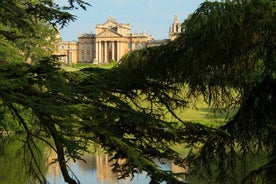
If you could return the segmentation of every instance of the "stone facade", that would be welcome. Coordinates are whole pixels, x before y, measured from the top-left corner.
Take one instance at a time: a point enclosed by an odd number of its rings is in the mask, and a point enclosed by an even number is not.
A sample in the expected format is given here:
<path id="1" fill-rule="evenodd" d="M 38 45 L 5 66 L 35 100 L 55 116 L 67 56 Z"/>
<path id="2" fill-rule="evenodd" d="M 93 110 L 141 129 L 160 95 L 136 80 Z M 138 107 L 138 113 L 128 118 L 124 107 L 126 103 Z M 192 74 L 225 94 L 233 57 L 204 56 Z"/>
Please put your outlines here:
<path id="1" fill-rule="evenodd" d="M 144 33 L 132 33 L 131 30 L 130 24 L 126 23 L 117 23 L 115 18 L 111 17 L 104 23 L 96 25 L 96 34 L 80 34 L 78 37 L 78 41 L 72 42 L 61 42 L 57 44 L 56 49 L 55 55 L 61 55 L 61 61 L 66 64 L 85 63 L 91 63 L 98 64 L 109 63 L 110 61 L 114 61 L 118 62 L 122 57 L 122 56 L 131 51 L 147 47 L 156 46 L 168 43 L 171 40 L 175 39 L 177 35 L 181 30 L 180 25 L 176 17 L 170 31 L 169 35 L 170 39 L 158 40 L 154 40 L 152 36 L 148 34 Z"/>
<path id="2" fill-rule="evenodd" d="M 179 21 L 177 16 L 175 16 L 174 19 L 174 21 L 172 25 L 169 29 L 169 36 L 170 40 L 175 40 L 179 35 L 182 31 L 181 23 Z"/>
<path id="3" fill-rule="evenodd" d="M 142 48 L 144 47 L 147 41 L 153 40 L 152 36 L 145 33 L 131 33 L 131 29 L 129 24 L 124 24 L 116 22 L 115 18 L 111 17 L 103 24 L 96 24 L 96 38 L 95 42 L 96 46 L 96 57 L 94 62 L 99 63 L 107 63 L 111 60 L 118 61 L 122 58 L 121 57 L 130 51 Z"/>
<path id="4" fill-rule="evenodd" d="M 60 57 L 60 59 L 63 64 L 67 64 L 69 65 L 76 62 L 78 59 L 78 54 L 79 46 L 78 42 L 71 41 L 67 41 L 65 42 L 61 42 L 56 45 L 56 51 L 52 54 L 57 55 L 61 56 Z"/>

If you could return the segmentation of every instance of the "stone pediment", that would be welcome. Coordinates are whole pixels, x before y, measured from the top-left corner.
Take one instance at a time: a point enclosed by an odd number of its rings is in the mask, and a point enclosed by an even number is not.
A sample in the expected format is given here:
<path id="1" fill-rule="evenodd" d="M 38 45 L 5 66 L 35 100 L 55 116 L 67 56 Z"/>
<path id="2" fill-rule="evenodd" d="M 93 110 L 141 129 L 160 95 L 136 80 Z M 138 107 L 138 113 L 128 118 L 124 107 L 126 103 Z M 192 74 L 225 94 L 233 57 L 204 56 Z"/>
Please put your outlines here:
<path id="1" fill-rule="evenodd" d="M 102 25 L 102 26 L 106 28 L 112 27 L 116 27 L 119 25 L 117 23 L 110 21 L 107 22 Z"/>
<path id="2" fill-rule="evenodd" d="M 95 36 L 99 38 L 100 37 L 105 37 L 103 38 L 110 37 L 114 37 L 112 38 L 117 37 L 115 38 L 123 37 L 121 34 L 114 32 L 110 30 L 105 30 L 103 31 L 97 35 Z"/>

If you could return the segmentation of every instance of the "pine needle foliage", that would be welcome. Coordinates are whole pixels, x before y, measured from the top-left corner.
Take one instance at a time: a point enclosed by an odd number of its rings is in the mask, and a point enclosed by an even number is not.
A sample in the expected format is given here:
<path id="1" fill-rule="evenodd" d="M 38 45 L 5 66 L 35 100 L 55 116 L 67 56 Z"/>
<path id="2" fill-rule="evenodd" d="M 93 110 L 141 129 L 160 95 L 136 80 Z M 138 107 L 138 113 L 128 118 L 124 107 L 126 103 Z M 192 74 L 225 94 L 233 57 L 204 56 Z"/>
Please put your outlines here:
<path id="1" fill-rule="evenodd" d="M 161 80 L 170 83 L 179 83 L 188 87 L 188 91 L 182 98 L 187 101 L 192 97 L 196 99 L 202 96 L 209 105 L 221 108 L 239 107 L 237 114 L 226 124 L 216 129 L 198 124 L 190 124 L 184 123 L 185 134 L 183 134 L 183 142 L 188 143 L 192 149 L 187 159 L 187 163 L 191 172 L 198 174 L 208 183 L 237 183 L 236 166 L 239 160 L 246 161 L 246 155 L 267 154 L 267 162 L 244 176 L 243 183 L 275 183 L 275 141 L 275 104 L 275 62 L 275 2 L 267 0 L 255 0 L 241 1 L 204 2 L 183 24 L 184 30 L 181 36 L 176 40 L 164 46 L 146 49 L 134 52 L 124 57 L 119 67 L 128 75 L 132 73 L 138 74 L 141 79 Z"/>
<path id="2" fill-rule="evenodd" d="M 159 183 L 166 181 L 169 183 L 182 183 L 176 178 L 181 174 L 174 174 L 169 171 L 163 171 L 158 165 L 156 159 L 161 161 L 165 159 L 174 160 L 183 164 L 181 156 L 170 147 L 181 139 L 177 135 L 179 125 L 177 123 L 164 121 L 163 113 L 148 105 L 139 104 L 138 102 L 142 101 L 140 93 L 135 92 L 140 89 L 133 88 L 129 83 L 124 83 L 119 73 L 117 68 L 108 70 L 96 68 L 89 68 L 74 72 L 67 72 L 60 69 L 58 63 L 54 60 L 45 60 L 35 65 L 19 64 L 15 66 L 6 65 L 2 67 L 1 77 L 3 82 L 1 86 L 1 99 L 3 107 L 7 107 L 10 112 L 15 116 L 19 127 L 22 127 L 29 141 L 36 139 L 43 140 L 53 148 L 57 153 L 59 162 L 65 181 L 69 183 L 77 183 L 77 180 L 70 177 L 67 169 L 66 158 L 80 159 L 84 151 L 88 151 L 89 147 L 89 143 L 95 143 L 99 145 L 110 155 L 111 161 L 113 161 L 113 171 L 119 173 L 120 178 L 124 178 L 143 171 L 147 171 L 148 175 L 152 177 L 152 183 Z M 156 82 L 141 83 L 136 81 L 135 85 L 142 86 L 143 90 L 147 88 L 158 89 L 158 94 L 160 99 L 167 99 L 171 102 L 179 103 L 175 98 L 171 98 L 167 93 L 168 89 Z M 35 117 L 32 121 L 25 116 L 21 108 L 26 109 Z M 147 98 L 147 101 L 157 104 L 161 102 L 156 101 L 151 98 Z M 49 137 L 53 139 L 53 144 L 46 140 Z M 41 181 L 44 181 L 43 175 L 37 173 L 35 174 L 42 177 Z M 36 126 L 29 127 L 31 124 L 35 124 Z M 17 72 L 13 68 L 18 68 Z"/>
<path id="3" fill-rule="evenodd" d="M 264 152 L 267 157 L 267 162 L 243 176 L 242 183 L 275 183 L 275 132 L 275 25 L 275 2 L 266 0 L 239 1 L 205 2 L 183 23 L 185 30 L 178 39 L 166 45 L 134 51 L 124 57 L 118 65 L 111 69 L 88 68 L 72 72 L 63 71 L 55 58 L 47 58 L 33 64 L 1 62 L 0 69 L 0 109 L 1 127 L 6 128 L 9 121 L 2 121 L 13 115 L 15 127 L 23 131 L 26 137 L 26 145 L 29 145 L 29 153 L 34 154 L 36 139 L 44 141 L 57 153 L 57 160 L 66 183 L 74 184 L 79 183 L 77 179 L 70 176 L 67 164 L 67 159 L 82 159 L 83 151 L 88 151 L 90 143 L 99 144 L 110 156 L 110 160 L 113 164 L 113 170 L 122 178 L 146 171 L 151 179 L 151 183 L 186 183 L 183 179 L 186 173 L 174 173 L 162 169 L 156 161 L 170 160 L 180 167 L 188 167 L 190 172 L 202 177 L 208 183 L 238 183 L 235 169 L 239 159 L 246 163 L 246 156 Z M 82 1 L 68 1 L 70 6 L 60 7 L 52 1 L 11 1 L 18 10 L 14 15 L 21 16 L 27 28 L 32 30 L 34 17 L 52 23 L 59 23 L 64 26 L 73 16 L 62 12 L 71 8 L 88 5 Z M 179 108 L 184 108 L 193 100 L 203 97 L 208 105 L 223 109 L 239 107 L 237 114 L 222 126 L 213 128 L 200 123 L 187 122 L 180 119 L 174 111 Z M 191 150 L 187 157 L 182 156 L 171 147 L 176 144 L 185 144 Z M 4 17 L 1 23 L 7 27 L 11 25 L 20 27 L 20 23 L 11 17 Z M 38 165 L 34 164 L 33 174 L 42 183 L 47 183 Z M 177 121 L 171 122 L 165 118 L 169 111 Z M 0 5 L 8 11 L 9 5 L 5 6 L 7 1 L 2 1 Z M 3 33 L 6 41 L 16 37 L 10 38 Z"/>

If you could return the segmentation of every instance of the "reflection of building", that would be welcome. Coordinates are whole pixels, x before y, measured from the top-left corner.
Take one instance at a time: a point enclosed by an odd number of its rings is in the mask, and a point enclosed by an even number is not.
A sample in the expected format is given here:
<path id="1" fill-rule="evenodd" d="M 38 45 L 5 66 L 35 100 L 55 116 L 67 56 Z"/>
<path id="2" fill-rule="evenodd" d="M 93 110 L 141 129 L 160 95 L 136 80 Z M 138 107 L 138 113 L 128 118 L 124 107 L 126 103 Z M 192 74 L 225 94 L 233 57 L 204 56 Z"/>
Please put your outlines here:
<path id="1" fill-rule="evenodd" d="M 105 23 L 96 25 L 96 34 L 80 34 L 78 37 L 78 41 L 65 42 L 61 42 L 56 45 L 56 50 L 55 55 L 61 55 L 61 61 L 66 64 L 79 63 L 94 63 L 98 64 L 111 62 L 111 60 L 115 61 L 119 61 L 122 57 L 124 55 L 130 51 L 141 49 L 145 47 L 160 46 L 158 45 L 167 44 L 171 40 L 175 39 L 181 30 L 180 25 L 176 16 L 174 22 L 171 28 L 169 33 L 170 39 L 158 40 L 153 40 L 152 36 L 145 33 L 132 33 L 131 31 L 130 24 L 126 23 L 117 23 L 114 17 L 110 17 Z"/>
<path id="2" fill-rule="evenodd" d="M 79 179 L 83 181 L 83 178 L 88 179 L 87 176 L 91 179 L 88 181 L 97 181 L 97 183 L 103 183 L 116 184 L 118 180 L 119 173 L 112 173 L 112 162 L 110 162 L 110 158 L 108 155 L 104 154 L 98 151 L 94 154 L 89 153 L 85 153 L 82 157 L 86 162 L 79 160 L 78 159 L 75 163 L 72 159 L 67 163 L 70 168 L 70 172 L 73 171 L 75 176 Z M 56 161 L 57 157 L 56 153 L 52 150 L 48 150 L 45 152 L 48 158 L 47 167 L 48 165 L 47 178 L 50 183 L 60 183 L 57 181 L 63 181 L 63 177 L 58 163 L 53 161 Z M 169 161 L 162 161 L 164 162 L 157 163 L 162 170 L 166 171 L 170 170 L 174 173 L 187 173 L 188 169 L 180 167 Z M 149 179 L 146 172 L 142 172 L 134 176 L 136 180 L 142 181 L 138 183 L 149 183 Z M 134 179 L 130 176 L 122 180 L 120 183 L 131 183 L 131 179 Z M 119 164 L 123 164 L 127 161 L 123 159 L 118 161 Z M 181 181 L 185 181 L 185 177 L 177 178 Z M 92 182 L 90 183 L 96 183 Z"/>
<path id="3" fill-rule="evenodd" d="M 48 158 L 47 159 L 46 165 L 48 168 L 47 175 L 53 177 L 51 178 L 57 179 L 60 175 L 61 173 L 59 165 L 57 161 L 57 155 L 55 151 L 54 153 L 54 151 L 50 149 L 45 152 L 45 153 Z"/>
<path id="4" fill-rule="evenodd" d="M 107 182 L 111 184 L 116 183 L 117 179 L 116 175 L 112 172 L 112 168 L 111 164 L 107 155 L 98 154 L 96 158 L 97 170 L 97 177 L 98 181 L 105 183 Z"/>
<path id="5" fill-rule="evenodd" d="M 186 173 L 187 174 L 188 173 L 188 169 L 186 168 L 184 168 L 174 164 L 175 163 L 171 162 L 171 168 L 170 168 L 173 173 L 179 173 L 177 174 L 183 173 L 181 174 Z M 177 178 L 181 181 L 185 181 L 187 179 L 184 174 L 183 177 L 181 177 Z"/>

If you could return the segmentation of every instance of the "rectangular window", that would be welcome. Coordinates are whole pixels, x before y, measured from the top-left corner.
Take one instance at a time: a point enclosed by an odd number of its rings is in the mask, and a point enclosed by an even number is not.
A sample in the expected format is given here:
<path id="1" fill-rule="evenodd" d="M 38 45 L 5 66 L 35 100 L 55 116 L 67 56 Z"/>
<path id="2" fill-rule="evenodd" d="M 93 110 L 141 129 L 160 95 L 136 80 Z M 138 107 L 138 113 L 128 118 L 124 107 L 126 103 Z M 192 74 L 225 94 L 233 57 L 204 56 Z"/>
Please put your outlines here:
<path id="1" fill-rule="evenodd" d="M 93 42 L 93 49 L 92 50 L 93 54 L 92 55 L 94 60 L 96 57 L 96 42 Z"/>
<path id="2" fill-rule="evenodd" d="M 69 63 L 72 63 L 72 52 L 70 52 L 69 55 Z"/>
<path id="3" fill-rule="evenodd" d="M 135 49 L 139 49 L 139 42 L 136 42 L 135 45 Z"/>
<path id="4" fill-rule="evenodd" d="M 90 52 L 88 50 L 87 55 L 87 61 L 90 61 Z"/>
<path id="5" fill-rule="evenodd" d="M 85 59 L 84 52 L 81 52 L 81 60 L 83 63 Z"/>

